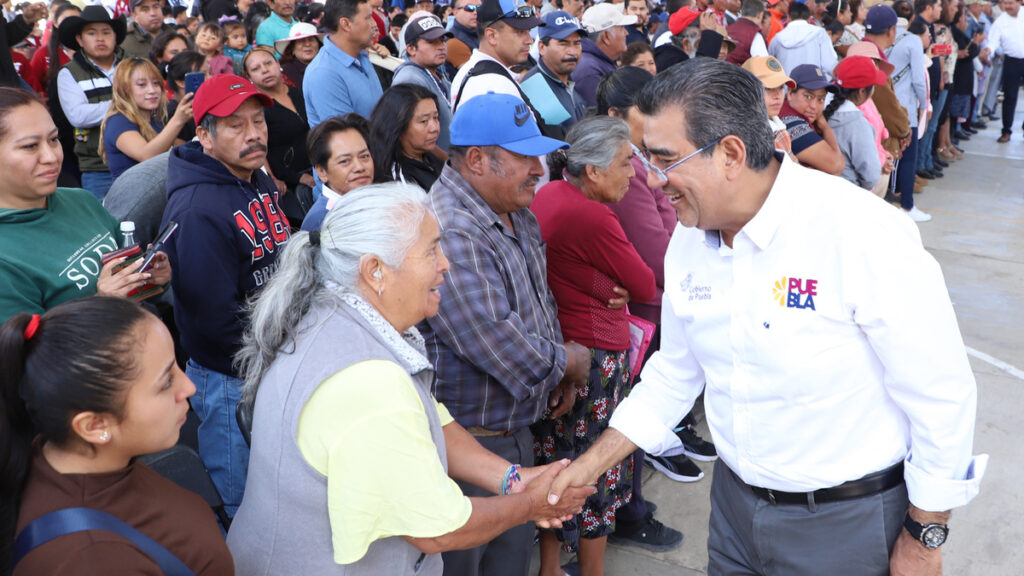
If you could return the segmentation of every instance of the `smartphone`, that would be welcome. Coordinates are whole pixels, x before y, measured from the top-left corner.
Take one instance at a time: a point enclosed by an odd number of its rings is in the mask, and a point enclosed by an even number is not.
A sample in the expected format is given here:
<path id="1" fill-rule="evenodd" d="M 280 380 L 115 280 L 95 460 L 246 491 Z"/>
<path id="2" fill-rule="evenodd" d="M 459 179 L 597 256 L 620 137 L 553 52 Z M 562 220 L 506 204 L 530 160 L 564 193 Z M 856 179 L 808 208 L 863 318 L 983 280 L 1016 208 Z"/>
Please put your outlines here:
<path id="1" fill-rule="evenodd" d="M 932 46 L 932 52 L 933 56 L 942 56 L 951 55 L 953 52 L 953 46 L 950 44 L 937 44 Z"/>
<path id="2" fill-rule="evenodd" d="M 146 272 L 151 265 L 156 253 L 162 250 L 164 245 L 171 235 L 175 232 L 178 227 L 177 222 L 169 221 L 160 232 L 156 240 L 146 252 L 143 257 L 143 263 L 137 272 Z"/>
<path id="3" fill-rule="evenodd" d="M 205 80 L 205 72 L 191 72 L 184 75 L 185 84 L 185 94 L 190 93 L 195 94 L 200 86 Z"/>

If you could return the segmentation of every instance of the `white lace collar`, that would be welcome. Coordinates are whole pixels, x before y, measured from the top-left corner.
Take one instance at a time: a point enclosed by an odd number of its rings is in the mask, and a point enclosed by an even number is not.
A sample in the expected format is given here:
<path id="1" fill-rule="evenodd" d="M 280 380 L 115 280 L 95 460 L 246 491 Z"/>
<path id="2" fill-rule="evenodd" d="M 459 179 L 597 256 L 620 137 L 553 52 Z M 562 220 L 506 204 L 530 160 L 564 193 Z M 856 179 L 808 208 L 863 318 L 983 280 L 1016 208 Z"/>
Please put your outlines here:
<path id="1" fill-rule="evenodd" d="M 339 295 L 340 299 L 358 312 L 382 338 L 390 349 L 408 366 L 413 374 L 426 370 L 434 370 L 426 356 L 424 340 L 414 325 L 402 335 L 374 308 L 362 298 L 357 295 L 345 292 Z"/>

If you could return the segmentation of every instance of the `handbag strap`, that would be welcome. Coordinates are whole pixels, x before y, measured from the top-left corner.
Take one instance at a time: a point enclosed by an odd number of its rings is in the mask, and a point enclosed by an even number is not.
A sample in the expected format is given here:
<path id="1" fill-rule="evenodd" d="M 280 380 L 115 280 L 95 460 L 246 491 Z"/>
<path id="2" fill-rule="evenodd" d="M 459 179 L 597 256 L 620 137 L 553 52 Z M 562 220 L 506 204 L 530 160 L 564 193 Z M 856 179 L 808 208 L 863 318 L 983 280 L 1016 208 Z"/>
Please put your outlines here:
<path id="1" fill-rule="evenodd" d="M 194 576 L 193 572 L 178 558 L 157 542 L 115 516 L 99 510 L 81 507 L 58 510 L 37 518 L 25 527 L 18 535 L 15 544 L 12 568 L 33 549 L 61 536 L 74 533 L 93 530 L 102 530 L 115 533 L 127 539 L 153 559 L 167 576 Z"/>

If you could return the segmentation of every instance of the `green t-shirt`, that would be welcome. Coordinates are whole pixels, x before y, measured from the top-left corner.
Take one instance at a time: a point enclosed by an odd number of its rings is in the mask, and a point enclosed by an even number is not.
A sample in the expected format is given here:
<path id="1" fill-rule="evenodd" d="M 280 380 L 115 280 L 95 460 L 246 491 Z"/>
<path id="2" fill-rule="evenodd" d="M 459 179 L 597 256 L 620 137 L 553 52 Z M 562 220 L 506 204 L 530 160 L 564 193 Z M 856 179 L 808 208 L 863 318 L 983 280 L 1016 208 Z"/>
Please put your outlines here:
<path id="1" fill-rule="evenodd" d="M 23 210 L 0 209 L 0 323 L 18 312 L 41 313 L 63 302 L 96 294 L 98 277 L 101 269 L 101 255 L 118 248 L 120 239 L 119 224 L 88 191 L 81 189 L 58 188 L 47 200 L 47 208 Z"/>

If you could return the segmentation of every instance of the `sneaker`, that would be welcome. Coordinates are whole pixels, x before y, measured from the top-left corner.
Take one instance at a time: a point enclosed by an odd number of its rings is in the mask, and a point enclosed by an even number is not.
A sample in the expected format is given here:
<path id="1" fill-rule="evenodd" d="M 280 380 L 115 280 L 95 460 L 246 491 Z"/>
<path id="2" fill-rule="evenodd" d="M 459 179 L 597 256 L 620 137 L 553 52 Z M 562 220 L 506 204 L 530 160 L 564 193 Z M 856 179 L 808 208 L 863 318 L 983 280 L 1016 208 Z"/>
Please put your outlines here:
<path id="1" fill-rule="evenodd" d="M 673 456 L 655 456 L 648 454 L 646 458 L 654 468 L 660 471 L 673 480 L 680 482 L 694 482 L 703 478 L 704 474 L 697 465 L 684 454 Z"/>
<path id="2" fill-rule="evenodd" d="M 926 212 L 922 211 L 915 206 L 909 210 L 904 209 L 904 211 L 913 221 L 918 222 L 926 222 L 931 220 L 932 216 Z"/>
<path id="3" fill-rule="evenodd" d="M 666 552 L 676 548 L 683 542 L 683 534 L 679 531 L 664 525 L 648 513 L 645 524 L 631 534 L 624 535 L 617 532 L 610 535 L 608 541 L 613 544 L 624 546 L 632 546 L 642 548 L 654 552 Z"/>
<path id="4" fill-rule="evenodd" d="M 696 432 L 692 426 L 685 426 L 674 431 L 682 443 L 684 450 L 684 454 L 695 460 L 707 462 L 715 461 L 718 457 L 717 452 L 713 444 L 701 438 Z"/>

